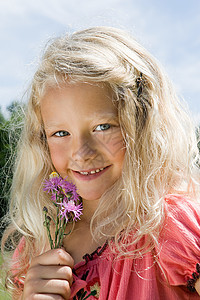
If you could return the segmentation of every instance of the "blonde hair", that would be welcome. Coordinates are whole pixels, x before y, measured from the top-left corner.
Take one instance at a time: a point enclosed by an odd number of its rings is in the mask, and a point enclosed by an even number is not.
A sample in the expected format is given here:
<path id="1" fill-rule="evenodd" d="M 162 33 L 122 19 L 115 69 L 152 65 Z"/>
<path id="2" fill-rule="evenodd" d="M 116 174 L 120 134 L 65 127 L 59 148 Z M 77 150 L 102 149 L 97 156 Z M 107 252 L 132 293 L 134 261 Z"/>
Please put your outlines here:
<path id="1" fill-rule="evenodd" d="M 123 172 L 117 183 L 103 196 L 91 222 L 91 229 L 95 237 L 99 239 L 109 239 L 114 238 L 121 254 L 130 254 L 124 244 L 136 243 L 145 235 L 149 237 L 148 244 L 143 245 L 142 249 L 137 250 L 144 251 L 156 242 L 163 217 L 163 199 L 165 195 L 174 191 L 189 194 L 193 192 L 191 183 L 192 177 L 192 166 L 197 154 L 197 143 L 194 129 L 189 117 L 181 105 L 169 80 L 156 60 L 139 44 L 127 33 L 119 29 L 106 27 L 96 27 L 77 32 L 71 35 L 65 35 L 50 42 L 46 48 L 39 66 L 34 76 L 27 110 L 24 129 L 21 137 L 13 182 L 10 210 L 12 223 L 10 231 L 4 234 L 4 241 L 11 232 L 18 232 L 26 236 L 27 243 L 22 255 L 27 258 L 24 270 L 32 256 L 43 251 L 47 242 L 46 232 L 43 228 L 43 220 L 42 209 L 44 205 L 50 207 L 51 203 L 42 190 L 42 182 L 53 169 L 50 158 L 46 141 L 40 113 L 40 100 L 45 91 L 46 87 L 62 84 L 66 82 L 82 82 L 105 83 L 112 88 L 114 94 L 113 101 L 118 105 L 119 119 L 126 147 L 126 151 Z M 133 229 L 135 230 L 135 240 L 127 238 Z M 34 249 L 32 246 L 34 240 Z"/>

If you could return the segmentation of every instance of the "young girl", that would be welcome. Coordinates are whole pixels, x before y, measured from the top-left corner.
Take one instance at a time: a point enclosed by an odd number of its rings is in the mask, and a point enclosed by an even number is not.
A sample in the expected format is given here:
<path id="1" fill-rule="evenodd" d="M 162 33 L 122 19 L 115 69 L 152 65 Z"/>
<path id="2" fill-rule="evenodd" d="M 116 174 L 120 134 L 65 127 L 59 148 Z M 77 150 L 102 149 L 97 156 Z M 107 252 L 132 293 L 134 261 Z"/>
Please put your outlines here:
<path id="1" fill-rule="evenodd" d="M 169 80 L 154 58 L 128 34 L 115 28 L 97 27 L 63 36 L 52 41 L 47 47 L 33 80 L 24 127 L 19 144 L 10 205 L 11 222 L 3 237 L 2 248 L 10 247 L 11 241 L 16 246 L 7 275 L 7 283 L 12 291 L 13 299 L 83 299 L 118 300 L 151 300 L 200 299 L 200 206 L 198 202 L 198 153 L 195 132 L 189 118 L 180 104 Z M 50 250 L 44 222 L 43 206 L 56 215 L 52 201 L 43 190 L 43 183 L 52 171 L 56 171 L 62 178 L 66 177 L 75 184 L 82 199 L 83 213 L 80 220 L 74 224 L 72 232 L 64 238 L 62 248 Z"/>

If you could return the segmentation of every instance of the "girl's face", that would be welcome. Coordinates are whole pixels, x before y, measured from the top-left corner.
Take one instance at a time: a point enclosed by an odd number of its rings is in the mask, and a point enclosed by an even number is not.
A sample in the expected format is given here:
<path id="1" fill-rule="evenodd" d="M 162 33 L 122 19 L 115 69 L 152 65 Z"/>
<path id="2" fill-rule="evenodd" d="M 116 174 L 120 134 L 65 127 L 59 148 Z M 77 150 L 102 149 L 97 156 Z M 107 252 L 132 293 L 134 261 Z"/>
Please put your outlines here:
<path id="1" fill-rule="evenodd" d="M 118 119 L 118 111 L 111 101 L 112 93 L 110 89 L 102 84 L 97 85 L 85 83 L 77 83 L 75 84 L 66 84 L 61 87 L 49 88 L 41 100 L 41 112 L 51 157 L 54 166 L 56 170 L 63 178 L 67 176 L 75 184 L 80 195 L 83 199 L 90 200 L 98 200 L 106 190 L 111 187 L 120 176 L 122 171 L 125 149 Z"/>

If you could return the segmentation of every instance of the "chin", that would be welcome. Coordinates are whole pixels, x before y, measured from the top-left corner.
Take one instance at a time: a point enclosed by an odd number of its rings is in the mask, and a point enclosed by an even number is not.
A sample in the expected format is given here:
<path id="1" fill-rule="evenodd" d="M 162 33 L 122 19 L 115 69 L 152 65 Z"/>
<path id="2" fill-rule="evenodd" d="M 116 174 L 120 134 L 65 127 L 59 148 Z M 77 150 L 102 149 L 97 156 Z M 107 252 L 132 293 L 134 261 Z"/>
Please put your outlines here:
<path id="1" fill-rule="evenodd" d="M 99 200 L 102 196 L 102 194 L 98 195 L 89 195 L 89 197 L 87 193 L 87 195 L 84 194 L 80 195 L 82 194 L 78 194 L 82 197 L 81 198 L 87 201 L 95 201 Z"/>

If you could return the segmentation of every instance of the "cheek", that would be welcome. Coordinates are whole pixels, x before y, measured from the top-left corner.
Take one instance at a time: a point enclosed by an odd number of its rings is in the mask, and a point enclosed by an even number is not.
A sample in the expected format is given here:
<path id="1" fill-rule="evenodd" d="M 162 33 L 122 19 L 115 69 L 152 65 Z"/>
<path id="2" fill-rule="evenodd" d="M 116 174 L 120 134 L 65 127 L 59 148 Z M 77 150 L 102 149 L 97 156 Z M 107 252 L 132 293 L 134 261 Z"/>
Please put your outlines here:
<path id="1" fill-rule="evenodd" d="M 103 146 L 105 150 L 106 150 L 108 154 L 111 158 L 111 159 L 116 160 L 123 160 L 125 151 L 125 147 L 124 142 L 121 133 L 117 132 L 116 133 L 107 137 L 107 141 L 106 138 L 103 143 Z"/>
<path id="2" fill-rule="evenodd" d="M 51 159 L 54 166 L 59 173 L 63 170 L 61 169 L 65 169 L 67 164 L 68 164 L 68 154 L 65 148 L 58 145 L 53 144 L 49 144 L 49 148 L 50 154 Z"/>

